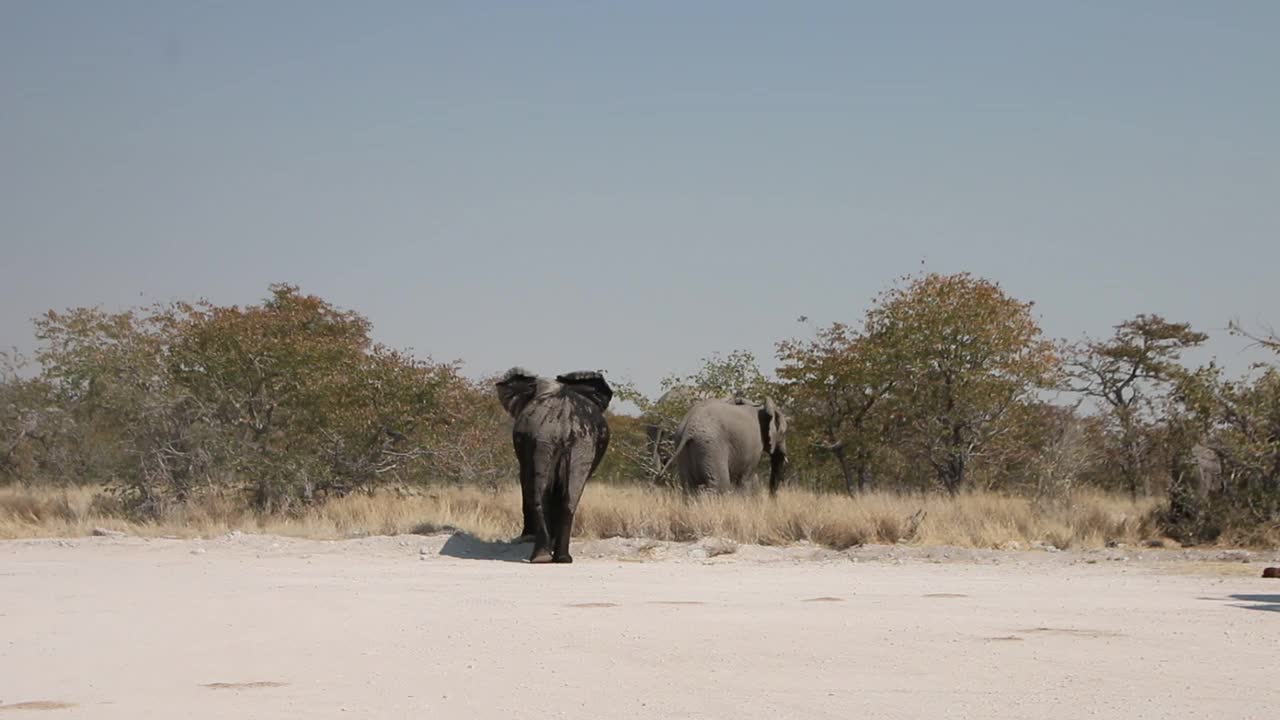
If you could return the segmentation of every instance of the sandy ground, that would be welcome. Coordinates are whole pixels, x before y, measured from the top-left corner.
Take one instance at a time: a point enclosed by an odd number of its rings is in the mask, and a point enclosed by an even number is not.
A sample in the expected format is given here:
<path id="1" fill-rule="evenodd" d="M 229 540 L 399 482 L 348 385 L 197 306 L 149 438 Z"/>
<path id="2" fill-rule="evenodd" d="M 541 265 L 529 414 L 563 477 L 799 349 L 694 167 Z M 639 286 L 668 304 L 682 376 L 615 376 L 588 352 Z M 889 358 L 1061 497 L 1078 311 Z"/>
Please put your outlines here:
<path id="1" fill-rule="evenodd" d="M 235 534 L 193 541 L 109 537 L 0 542 L 0 716 L 88 718 L 925 718 L 1276 718 L 1280 712 L 1280 581 L 1259 578 L 1263 565 L 1280 565 L 1277 555 L 1114 549 L 1091 552 L 978 552 L 944 548 L 862 548 L 845 553 L 809 548 L 734 548 L 618 540 L 576 543 L 574 565 L 532 566 L 516 561 L 526 549 L 446 535 L 323 542 Z"/>

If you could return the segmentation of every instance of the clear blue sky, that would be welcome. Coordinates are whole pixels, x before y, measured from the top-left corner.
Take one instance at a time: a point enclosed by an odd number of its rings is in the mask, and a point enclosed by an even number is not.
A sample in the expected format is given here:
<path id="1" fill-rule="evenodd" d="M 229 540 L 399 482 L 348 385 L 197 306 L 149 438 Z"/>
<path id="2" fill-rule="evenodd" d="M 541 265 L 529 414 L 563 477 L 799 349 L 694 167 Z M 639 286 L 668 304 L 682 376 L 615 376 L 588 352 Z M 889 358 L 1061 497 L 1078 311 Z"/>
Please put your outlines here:
<path id="1" fill-rule="evenodd" d="M 442 360 L 462 358 L 475 376 L 522 364 L 544 373 L 600 367 L 652 391 L 668 372 L 688 372 L 711 352 L 749 348 L 770 366 L 774 341 L 805 332 L 795 318 L 853 321 L 896 276 L 922 269 L 975 272 L 1036 303 L 1044 329 L 1055 337 L 1097 333 L 1138 312 L 1156 312 L 1214 333 L 1211 350 L 1230 366 L 1243 368 L 1242 343 L 1219 331 L 1230 317 L 1280 326 L 1280 1 L 900 2 L 235 2 L 3 0 L 0 14 L 0 344 L 31 347 L 29 318 L 50 307 L 99 304 L 111 309 L 175 298 L 254 303 L 272 281 L 287 281 L 371 317 L 378 340 Z"/>

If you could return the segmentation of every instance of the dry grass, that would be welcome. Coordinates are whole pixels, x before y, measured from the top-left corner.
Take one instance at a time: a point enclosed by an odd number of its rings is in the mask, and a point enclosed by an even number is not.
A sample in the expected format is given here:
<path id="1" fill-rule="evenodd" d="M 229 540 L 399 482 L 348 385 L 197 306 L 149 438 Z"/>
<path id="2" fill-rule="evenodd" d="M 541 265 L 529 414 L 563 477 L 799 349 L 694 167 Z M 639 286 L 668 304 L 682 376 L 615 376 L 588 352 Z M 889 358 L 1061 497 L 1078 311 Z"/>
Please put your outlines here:
<path id="1" fill-rule="evenodd" d="M 987 493 L 966 494 L 959 497 L 875 493 L 854 497 L 785 490 L 774 500 L 762 495 L 688 497 L 663 490 L 595 484 L 588 489 L 578 513 L 577 530 L 582 537 L 639 537 L 666 540 L 692 540 L 715 536 L 743 543 L 778 545 L 804 541 L 839 549 L 866 543 L 909 543 L 985 548 L 1042 542 L 1059 547 L 1099 548 L 1108 540 L 1135 543 L 1159 536 L 1149 519 L 1156 500 L 1136 502 L 1100 494 L 1078 494 L 1069 501 L 1043 508 L 1026 499 Z M 352 496 L 324 503 L 299 516 L 258 515 L 232 501 L 212 499 L 173 513 L 154 523 L 131 522 L 95 503 L 95 492 L 83 489 L 61 490 L 0 487 L 0 538 L 82 536 L 101 528 L 146 536 L 208 537 L 234 530 L 313 538 L 339 538 L 360 535 L 388 535 L 460 529 L 485 539 L 509 538 L 520 530 L 519 495 L 515 487 L 496 492 L 466 487 L 441 487 L 408 496 L 390 493 Z"/>

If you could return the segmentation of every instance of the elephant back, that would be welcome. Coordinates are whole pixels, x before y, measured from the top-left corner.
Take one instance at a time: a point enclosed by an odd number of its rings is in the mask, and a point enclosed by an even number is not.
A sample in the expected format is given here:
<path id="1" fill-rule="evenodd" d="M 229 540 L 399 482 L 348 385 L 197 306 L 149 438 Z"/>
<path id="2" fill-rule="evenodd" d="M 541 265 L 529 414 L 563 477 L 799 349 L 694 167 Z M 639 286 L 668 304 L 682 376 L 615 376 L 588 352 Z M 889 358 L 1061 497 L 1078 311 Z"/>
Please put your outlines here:
<path id="1" fill-rule="evenodd" d="M 685 417 L 680 434 L 705 442 L 724 442 L 740 454 L 756 456 L 763 450 L 763 444 L 759 430 L 759 406 L 734 398 L 716 398 L 697 401 Z"/>

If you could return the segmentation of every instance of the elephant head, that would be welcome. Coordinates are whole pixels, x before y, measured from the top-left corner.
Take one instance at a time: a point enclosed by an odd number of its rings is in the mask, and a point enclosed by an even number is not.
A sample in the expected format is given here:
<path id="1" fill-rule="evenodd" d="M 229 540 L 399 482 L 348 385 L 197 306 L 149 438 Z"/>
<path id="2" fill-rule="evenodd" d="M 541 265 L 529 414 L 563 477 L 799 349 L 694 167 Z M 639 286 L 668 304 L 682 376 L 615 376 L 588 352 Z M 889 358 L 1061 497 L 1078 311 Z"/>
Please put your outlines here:
<path id="1" fill-rule="evenodd" d="M 599 464 L 608 446 L 609 430 L 604 413 L 612 398 L 612 389 L 599 373 L 586 371 L 568 373 L 552 379 L 539 377 L 521 368 L 511 368 L 495 386 L 499 401 L 513 419 L 513 445 L 519 462 L 524 524 L 522 535 L 532 535 L 534 544 L 530 562 L 571 562 L 569 543 L 576 508 L 586 483 Z"/>
<path id="2" fill-rule="evenodd" d="M 786 416 L 776 405 L 772 398 L 765 398 L 763 406 L 759 408 L 758 415 L 762 445 L 770 458 L 770 470 L 769 489 L 771 495 L 775 494 L 783 478 L 783 470 L 787 459 L 786 436 L 788 422 Z"/>

